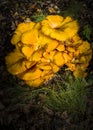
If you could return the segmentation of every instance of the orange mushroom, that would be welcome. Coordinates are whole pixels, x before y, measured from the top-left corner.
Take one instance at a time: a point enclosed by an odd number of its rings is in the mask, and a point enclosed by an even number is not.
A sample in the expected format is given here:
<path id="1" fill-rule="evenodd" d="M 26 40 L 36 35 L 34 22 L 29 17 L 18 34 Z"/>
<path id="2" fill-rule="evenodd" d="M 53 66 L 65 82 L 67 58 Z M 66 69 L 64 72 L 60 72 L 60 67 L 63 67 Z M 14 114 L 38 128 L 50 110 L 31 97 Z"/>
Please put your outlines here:
<path id="1" fill-rule="evenodd" d="M 87 73 L 86 74 L 86 70 L 92 57 L 92 51 L 90 45 L 87 41 L 83 41 L 79 36 L 78 34 L 79 26 L 77 21 L 68 16 L 65 18 L 59 15 L 48 15 L 45 19 L 41 21 L 36 23 L 32 22 L 24 23 L 20 23 L 15 31 L 13 36 L 11 40 L 11 42 L 15 47 L 16 48 L 12 52 L 7 55 L 5 59 L 6 61 L 7 70 L 12 74 L 25 81 L 25 83 L 29 85 L 29 86 L 38 87 L 49 80 L 54 77 L 55 73 L 59 71 L 62 66 L 66 65 L 70 71 L 72 71 L 74 76 L 77 77 L 85 77 Z"/>

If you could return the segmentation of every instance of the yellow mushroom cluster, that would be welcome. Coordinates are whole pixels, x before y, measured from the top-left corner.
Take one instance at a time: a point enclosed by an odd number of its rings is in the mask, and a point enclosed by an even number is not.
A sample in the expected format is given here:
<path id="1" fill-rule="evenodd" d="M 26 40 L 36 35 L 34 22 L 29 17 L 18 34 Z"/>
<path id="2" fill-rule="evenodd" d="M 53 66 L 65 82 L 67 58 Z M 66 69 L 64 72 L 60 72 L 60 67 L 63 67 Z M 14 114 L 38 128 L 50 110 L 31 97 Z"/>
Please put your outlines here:
<path id="1" fill-rule="evenodd" d="M 82 77 L 86 76 L 86 70 L 88 66 L 92 56 L 92 51 L 88 42 L 81 39 L 78 34 L 79 26 L 76 20 L 74 20 L 70 17 L 68 16 L 64 18 L 64 17 L 57 15 L 48 15 L 45 19 L 41 21 L 36 23 L 31 21 L 32 22 L 26 22 L 20 23 L 15 31 L 11 40 L 11 42 L 15 47 L 15 49 L 10 53 L 6 56 L 6 63 L 8 71 L 12 74 L 15 75 L 26 82 L 29 86 L 37 87 L 44 83 L 53 77 L 55 73 L 59 71 L 60 68 L 64 65 L 66 65 L 68 69 L 72 71 L 74 76 L 77 77 Z"/>

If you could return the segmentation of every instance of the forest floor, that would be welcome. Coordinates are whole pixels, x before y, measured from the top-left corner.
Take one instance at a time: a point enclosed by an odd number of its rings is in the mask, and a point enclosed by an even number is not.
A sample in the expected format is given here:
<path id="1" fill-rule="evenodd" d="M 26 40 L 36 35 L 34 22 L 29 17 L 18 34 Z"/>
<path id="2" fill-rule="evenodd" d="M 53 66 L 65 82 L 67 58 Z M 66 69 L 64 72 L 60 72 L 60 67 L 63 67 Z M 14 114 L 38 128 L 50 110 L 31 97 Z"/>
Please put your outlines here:
<path id="1" fill-rule="evenodd" d="M 5 56 L 14 48 L 10 43 L 12 35 L 18 24 L 27 20 L 37 21 L 41 20 L 43 16 L 50 14 L 58 14 L 64 16 L 64 17 L 69 15 L 75 19 L 77 19 L 80 25 L 80 35 L 84 40 L 88 40 L 90 43 L 92 48 L 93 46 L 93 8 L 92 10 L 93 5 L 93 1 L 91 0 L 81 0 L 83 1 L 78 0 L 74 1 L 74 0 L 35 0 L 16 0 L 18 1 L 10 0 L 1 0 L 0 3 L 0 130 L 55 130 L 92 130 L 93 128 L 93 73 L 93 63 L 92 59 L 89 68 L 89 73 L 87 78 L 89 83 L 90 94 L 88 94 L 87 101 L 87 109 L 83 114 L 81 113 L 77 114 L 73 114 L 73 112 L 69 113 L 65 110 L 61 112 L 59 111 L 55 111 L 49 108 L 44 105 L 44 97 L 42 96 L 42 92 L 37 95 L 30 95 L 35 89 L 31 88 L 14 76 L 13 76 L 7 72 L 5 61 Z M 56 84 L 56 82 L 54 78 L 53 80 L 43 86 L 44 87 L 48 86 L 52 84 Z M 63 70 L 63 69 L 58 73 L 59 77 L 59 79 L 57 76 L 57 80 L 62 80 L 60 74 Z M 63 77 L 64 77 L 68 74 L 64 72 Z"/>

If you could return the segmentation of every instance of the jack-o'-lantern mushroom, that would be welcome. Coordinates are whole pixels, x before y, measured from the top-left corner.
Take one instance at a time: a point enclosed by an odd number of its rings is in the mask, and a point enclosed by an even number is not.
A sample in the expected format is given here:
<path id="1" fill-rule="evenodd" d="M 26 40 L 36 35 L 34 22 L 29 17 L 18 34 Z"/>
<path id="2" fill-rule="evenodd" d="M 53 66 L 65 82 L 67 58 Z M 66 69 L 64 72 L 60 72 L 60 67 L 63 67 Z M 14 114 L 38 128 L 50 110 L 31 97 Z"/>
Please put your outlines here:
<path id="1" fill-rule="evenodd" d="M 72 74 L 76 77 L 85 77 L 87 73 L 86 74 L 86 70 L 92 57 L 92 51 L 90 45 L 87 41 L 83 41 L 79 36 L 78 34 L 79 26 L 77 21 L 72 19 L 70 16 L 64 17 L 57 15 L 48 15 L 45 19 L 40 22 L 34 23 L 36 22 L 20 23 L 14 33 L 13 38 L 12 36 L 11 42 L 15 47 L 15 49 L 6 56 L 6 62 L 7 70 L 12 74 L 25 81 L 25 83 L 29 85 L 29 86 L 38 87 L 52 78 L 55 74 L 55 73 L 59 71 L 62 66 L 66 65 L 68 67 L 65 69 L 68 69 L 74 73 Z"/>

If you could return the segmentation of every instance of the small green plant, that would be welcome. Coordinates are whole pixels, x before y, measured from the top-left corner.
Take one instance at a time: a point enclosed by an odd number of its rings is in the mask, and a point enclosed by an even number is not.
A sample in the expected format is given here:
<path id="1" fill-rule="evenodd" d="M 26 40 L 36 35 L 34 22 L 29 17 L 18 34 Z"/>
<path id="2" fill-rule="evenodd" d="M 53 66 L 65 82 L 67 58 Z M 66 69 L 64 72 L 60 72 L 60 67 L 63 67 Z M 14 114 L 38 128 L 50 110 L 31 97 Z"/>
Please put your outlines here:
<path id="1" fill-rule="evenodd" d="M 83 32 L 83 34 L 87 40 L 90 40 L 90 35 L 91 37 L 92 31 L 91 26 L 88 24 L 87 23 L 84 27 Z"/>
<path id="2" fill-rule="evenodd" d="M 73 82 L 67 83 L 65 89 L 63 89 L 63 88 L 59 83 L 57 87 L 59 88 L 58 89 L 56 92 L 56 90 L 52 90 L 48 88 L 45 88 L 45 91 L 47 91 L 46 100 L 46 106 L 49 108 L 54 110 L 55 111 L 64 112 L 62 111 L 67 111 L 73 113 L 84 113 L 86 109 L 86 101 L 87 95 L 86 91 L 87 93 L 86 88 L 87 84 L 85 80 L 83 79 L 75 79 Z"/>
<path id="3" fill-rule="evenodd" d="M 45 15 L 42 11 L 41 13 L 31 16 L 31 19 L 33 19 L 33 21 L 38 22 L 43 21 L 41 20 L 45 19 L 46 15 L 46 13 Z"/>

